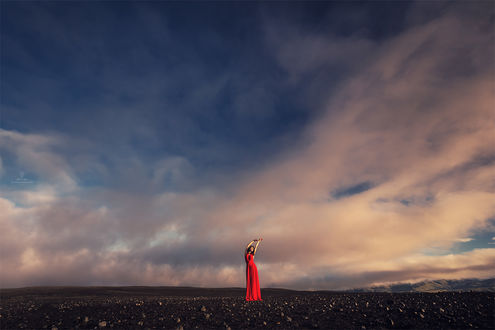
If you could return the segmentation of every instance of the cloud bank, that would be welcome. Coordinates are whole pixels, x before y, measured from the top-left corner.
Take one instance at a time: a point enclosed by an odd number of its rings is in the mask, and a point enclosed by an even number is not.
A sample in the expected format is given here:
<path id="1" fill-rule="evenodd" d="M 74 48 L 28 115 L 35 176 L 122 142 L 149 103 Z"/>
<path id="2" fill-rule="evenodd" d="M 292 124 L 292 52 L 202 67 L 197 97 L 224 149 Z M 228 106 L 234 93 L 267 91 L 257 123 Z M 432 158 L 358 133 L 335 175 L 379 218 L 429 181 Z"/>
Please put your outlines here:
<path id="1" fill-rule="evenodd" d="M 218 173 L 213 182 L 197 179 L 202 173 L 190 158 L 164 154 L 150 161 L 133 154 L 112 167 L 100 157 L 111 151 L 88 139 L 51 132 L 34 133 L 0 129 L 0 141 L 3 188 L 0 197 L 1 287 L 74 284 L 244 286 L 243 248 L 252 238 L 264 237 L 256 258 L 262 287 L 274 286 L 301 289 L 337 289 L 401 281 L 415 281 L 438 278 L 490 277 L 495 275 L 495 249 L 489 246 L 455 254 L 437 254 L 481 231 L 494 231 L 495 201 L 495 124 L 493 24 L 488 11 L 465 10 L 466 4 L 447 6 L 440 15 L 423 22 L 414 17 L 424 9 L 421 3 L 411 7 L 405 31 L 379 42 L 361 35 L 337 36 L 291 27 L 290 22 L 263 20 L 264 42 L 291 84 L 299 88 L 306 107 L 318 107 L 299 138 L 257 166 L 246 170 Z M 15 168 L 28 168 L 37 183 L 20 187 L 10 184 L 12 173 L 6 171 L 6 159 Z M 347 67 L 347 75 L 328 88 L 333 69 Z M 94 185 L 83 184 L 83 178 L 89 175 L 98 179 Z"/>

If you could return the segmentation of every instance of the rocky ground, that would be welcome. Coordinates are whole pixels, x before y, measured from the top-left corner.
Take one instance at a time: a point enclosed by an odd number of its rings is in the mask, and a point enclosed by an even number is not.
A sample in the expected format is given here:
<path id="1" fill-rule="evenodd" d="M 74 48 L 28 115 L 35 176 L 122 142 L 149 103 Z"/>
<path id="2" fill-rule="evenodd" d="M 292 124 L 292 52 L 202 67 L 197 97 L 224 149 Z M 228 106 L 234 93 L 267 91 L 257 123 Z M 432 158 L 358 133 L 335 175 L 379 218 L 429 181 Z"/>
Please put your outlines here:
<path id="1" fill-rule="evenodd" d="M 66 288 L 0 289 L 0 329 L 24 328 L 29 329 L 90 329 L 107 328 L 130 329 L 165 328 L 169 329 L 210 328 L 297 328 L 370 329 L 395 328 L 461 329 L 470 328 L 495 329 L 495 293 L 481 292 L 403 293 L 359 293 L 307 292 L 273 289 L 262 289 L 263 301 L 245 302 L 243 289 L 153 288 L 149 287 L 117 288 L 106 287 Z"/>

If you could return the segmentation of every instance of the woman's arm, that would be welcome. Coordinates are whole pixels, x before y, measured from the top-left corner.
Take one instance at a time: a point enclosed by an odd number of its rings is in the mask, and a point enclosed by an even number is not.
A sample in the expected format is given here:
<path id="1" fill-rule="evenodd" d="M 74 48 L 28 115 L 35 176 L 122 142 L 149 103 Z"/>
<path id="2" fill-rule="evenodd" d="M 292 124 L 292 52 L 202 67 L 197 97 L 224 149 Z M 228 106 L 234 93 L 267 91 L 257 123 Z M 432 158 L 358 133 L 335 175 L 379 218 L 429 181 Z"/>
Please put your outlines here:
<path id="1" fill-rule="evenodd" d="M 246 247 L 246 251 L 249 247 L 250 246 L 257 240 L 252 240 Z"/>
<path id="2" fill-rule="evenodd" d="M 257 239 L 257 243 L 255 247 L 254 254 L 256 254 L 257 249 L 260 242 L 261 242 L 262 238 L 261 237 L 258 241 Z"/>

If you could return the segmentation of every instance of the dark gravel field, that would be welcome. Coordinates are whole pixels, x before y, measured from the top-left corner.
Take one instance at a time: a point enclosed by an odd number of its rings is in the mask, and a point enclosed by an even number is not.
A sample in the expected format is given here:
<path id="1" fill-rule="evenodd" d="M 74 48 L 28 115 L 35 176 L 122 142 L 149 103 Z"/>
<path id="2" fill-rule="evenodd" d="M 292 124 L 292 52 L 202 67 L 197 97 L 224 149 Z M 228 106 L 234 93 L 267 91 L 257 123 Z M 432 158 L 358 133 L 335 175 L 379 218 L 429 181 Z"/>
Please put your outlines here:
<path id="1" fill-rule="evenodd" d="M 298 328 L 367 329 L 396 328 L 457 329 L 472 328 L 495 329 L 495 293 L 483 292 L 401 293 L 363 293 L 311 292 L 276 289 L 261 289 L 263 301 L 245 302 L 245 288 L 213 289 L 165 287 L 38 287 L 36 288 L 10 289 L 0 289 L 0 329 L 22 328 L 27 329 L 90 329 L 107 328 L 130 329 L 165 328 L 170 329 L 207 328 L 277 328 L 281 329 Z"/>

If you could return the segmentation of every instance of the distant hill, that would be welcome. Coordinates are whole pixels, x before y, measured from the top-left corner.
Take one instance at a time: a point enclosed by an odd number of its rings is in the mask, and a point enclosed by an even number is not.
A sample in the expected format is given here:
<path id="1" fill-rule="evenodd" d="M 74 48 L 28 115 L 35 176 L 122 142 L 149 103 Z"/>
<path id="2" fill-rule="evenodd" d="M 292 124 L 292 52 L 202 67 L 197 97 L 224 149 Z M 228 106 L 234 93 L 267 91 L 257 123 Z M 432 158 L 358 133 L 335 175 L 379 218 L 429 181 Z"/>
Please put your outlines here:
<path id="1" fill-rule="evenodd" d="M 346 290 L 349 292 L 431 292 L 454 291 L 482 291 L 495 292 L 495 278 L 491 278 L 489 279 L 473 279 L 451 280 L 442 280 L 426 281 L 414 283 L 403 283 L 354 289 Z"/>

